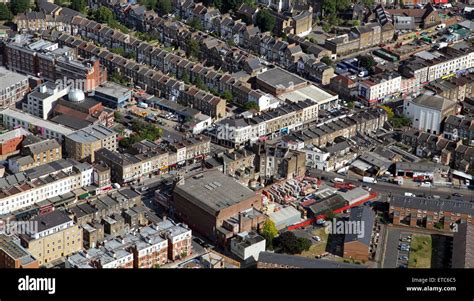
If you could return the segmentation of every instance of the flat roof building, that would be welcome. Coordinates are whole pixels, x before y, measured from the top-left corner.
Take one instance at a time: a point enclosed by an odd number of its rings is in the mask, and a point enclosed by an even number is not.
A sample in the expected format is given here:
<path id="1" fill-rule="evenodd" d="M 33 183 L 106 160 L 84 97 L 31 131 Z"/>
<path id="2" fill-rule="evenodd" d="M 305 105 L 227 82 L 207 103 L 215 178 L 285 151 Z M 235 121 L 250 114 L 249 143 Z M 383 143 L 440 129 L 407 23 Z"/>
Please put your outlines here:
<path id="1" fill-rule="evenodd" d="M 29 88 L 28 78 L 25 76 L 15 72 L 12 72 L 0 66 L 0 108 L 3 108 L 14 105 L 16 102 L 22 100 Z"/>
<path id="2" fill-rule="evenodd" d="M 77 160 L 81 160 L 87 158 L 92 162 L 94 162 L 95 156 L 95 151 L 101 148 L 105 148 L 111 151 L 117 151 L 117 133 L 110 129 L 102 125 L 91 125 L 91 126 L 84 128 L 66 136 L 65 145 L 66 151 L 69 157 Z"/>
<path id="3" fill-rule="evenodd" d="M 173 192 L 173 205 L 177 214 L 194 230 L 212 239 L 216 239 L 216 232 L 217 228 L 221 227 L 224 221 L 233 217 L 250 208 L 261 209 L 260 197 L 253 191 L 237 182 L 233 178 L 218 171 L 207 171 L 200 174 L 188 177 L 178 182 Z"/>

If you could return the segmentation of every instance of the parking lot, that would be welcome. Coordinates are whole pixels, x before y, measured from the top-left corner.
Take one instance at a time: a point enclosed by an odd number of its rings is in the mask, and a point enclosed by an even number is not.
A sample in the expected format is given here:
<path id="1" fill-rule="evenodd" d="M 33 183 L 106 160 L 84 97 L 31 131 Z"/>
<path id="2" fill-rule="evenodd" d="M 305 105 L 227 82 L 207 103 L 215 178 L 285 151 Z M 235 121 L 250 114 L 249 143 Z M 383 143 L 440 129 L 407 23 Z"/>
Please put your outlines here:
<path id="1" fill-rule="evenodd" d="M 411 243 L 412 235 L 408 233 L 404 232 L 401 232 L 399 237 L 398 250 L 396 266 L 398 268 L 407 268 L 408 266 L 409 255 L 411 247 Z"/>

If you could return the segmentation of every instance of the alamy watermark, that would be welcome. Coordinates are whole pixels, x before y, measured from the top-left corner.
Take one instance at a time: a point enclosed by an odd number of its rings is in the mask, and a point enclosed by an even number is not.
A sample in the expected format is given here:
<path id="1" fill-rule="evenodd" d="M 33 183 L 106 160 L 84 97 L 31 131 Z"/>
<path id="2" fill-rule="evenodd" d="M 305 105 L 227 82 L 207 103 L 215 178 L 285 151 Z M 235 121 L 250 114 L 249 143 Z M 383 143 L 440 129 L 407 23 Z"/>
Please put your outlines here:
<path id="1" fill-rule="evenodd" d="M 336 234 L 353 235 L 357 235 L 358 238 L 363 238 L 365 235 L 365 221 L 350 221 L 338 220 L 334 218 L 332 221 L 327 221 L 325 225 L 326 225 L 325 232 L 328 234 Z"/>
<path id="2" fill-rule="evenodd" d="M 36 221 L 10 221 L 6 222 L 2 220 L 0 220 L 0 234 L 6 235 L 8 236 L 24 234 L 33 234 L 38 232 L 38 222 Z"/>
<path id="3" fill-rule="evenodd" d="M 94 79 L 72 79 L 65 77 L 61 78 L 63 79 L 57 79 L 55 82 L 56 87 L 61 90 L 65 89 L 67 88 L 76 90 L 80 90 L 84 92 L 91 92 L 92 88 L 96 86 L 96 80 Z"/>

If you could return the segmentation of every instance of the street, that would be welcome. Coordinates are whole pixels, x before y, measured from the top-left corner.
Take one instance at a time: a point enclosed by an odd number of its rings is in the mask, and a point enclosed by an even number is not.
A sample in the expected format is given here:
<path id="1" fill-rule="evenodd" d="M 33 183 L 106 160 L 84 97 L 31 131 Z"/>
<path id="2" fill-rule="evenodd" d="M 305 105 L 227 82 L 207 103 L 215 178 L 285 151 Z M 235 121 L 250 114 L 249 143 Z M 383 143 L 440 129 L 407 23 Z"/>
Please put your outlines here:
<path id="1" fill-rule="evenodd" d="M 397 184 L 385 182 L 377 182 L 376 184 L 364 183 L 357 177 L 349 175 L 343 175 L 332 172 L 328 172 L 315 169 L 310 169 L 310 175 L 312 176 L 325 177 L 326 182 L 336 177 L 344 179 L 346 183 L 350 183 L 358 186 L 365 185 L 372 188 L 382 196 L 387 197 L 393 195 L 403 195 L 408 192 L 418 195 L 424 195 L 428 196 L 437 195 L 441 198 L 452 198 L 452 194 L 456 192 L 462 193 L 463 197 L 458 199 L 474 201 L 474 191 L 465 189 L 450 188 L 444 187 L 435 187 L 429 188 L 425 187 L 401 186 Z"/>

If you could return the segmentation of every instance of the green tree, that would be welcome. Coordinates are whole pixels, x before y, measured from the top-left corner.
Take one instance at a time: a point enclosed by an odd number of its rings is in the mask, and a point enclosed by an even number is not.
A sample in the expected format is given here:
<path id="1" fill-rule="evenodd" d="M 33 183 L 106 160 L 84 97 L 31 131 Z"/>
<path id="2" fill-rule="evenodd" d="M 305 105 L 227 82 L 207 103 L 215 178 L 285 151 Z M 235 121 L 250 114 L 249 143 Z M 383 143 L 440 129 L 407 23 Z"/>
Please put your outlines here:
<path id="1" fill-rule="evenodd" d="M 114 117 L 115 121 L 121 123 L 123 121 L 123 117 L 122 113 L 118 112 L 120 111 L 115 111 L 114 113 Z"/>
<path id="2" fill-rule="evenodd" d="M 117 47 L 113 47 L 115 48 L 109 48 L 109 51 L 113 53 L 121 56 L 125 56 L 125 52 L 123 48 Z"/>
<path id="3" fill-rule="evenodd" d="M 390 122 L 394 128 L 399 128 L 406 127 L 411 125 L 411 121 L 408 117 L 404 116 L 398 116 L 400 117 L 395 117 L 390 120 Z"/>
<path id="4" fill-rule="evenodd" d="M 306 238 L 299 238 L 292 232 L 289 231 L 282 233 L 279 237 L 275 239 L 275 244 L 279 251 L 289 254 L 299 254 L 304 251 L 309 249 L 313 243 Z"/>
<path id="5" fill-rule="evenodd" d="M 375 0 L 362 0 L 361 3 L 366 7 L 370 8 L 374 6 L 375 2 Z M 401 0 L 400 5 L 402 7 L 404 6 L 403 1 L 404 0 Z"/>
<path id="6" fill-rule="evenodd" d="M 335 14 L 337 10 L 337 1 L 335 0 L 323 0 L 322 8 L 324 15 L 326 15 Z"/>
<path id="7" fill-rule="evenodd" d="M 245 103 L 244 107 L 247 111 L 248 110 L 252 109 L 259 110 L 259 107 L 257 103 L 253 101 Z"/>
<path id="8" fill-rule="evenodd" d="M 158 0 L 158 2 L 156 6 L 158 13 L 163 16 L 164 15 L 170 14 L 172 11 L 172 5 L 171 0 Z"/>
<path id="9" fill-rule="evenodd" d="M 366 69 L 370 69 L 376 65 L 377 64 L 374 58 L 370 55 L 361 55 L 363 56 L 359 56 L 359 60 L 360 66 L 366 68 Z"/>
<path id="10" fill-rule="evenodd" d="M 87 0 L 71 0 L 71 4 L 70 8 L 77 11 L 81 12 L 85 12 L 87 5 Z"/>
<path id="11" fill-rule="evenodd" d="M 190 56 L 194 57 L 198 59 L 199 59 L 201 55 L 200 46 L 198 41 L 194 39 L 189 39 L 187 43 L 187 55 Z"/>
<path id="12" fill-rule="evenodd" d="M 382 108 L 382 109 L 386 111 L 388 120 L 392 120 L 394 117 L 394 113 L 392 108 L 386 105 L 379 106 Z"/>
<path id="13" fill-rule="evenodd" d="M 329 23 L 325 22 L 322 26 L 323 31 L 327 32 L 326 33 L 330 32 L 332 27 L 331 26 Z"/>
<path id="14" fill-rule="evenodd" d="M 256 19 L 256 23 L 259 28 L 262 32 L 271 31 L 272 31 L 276 24 L 276 20 L 274 16 L 272 15 L 268 9 L 261 9 L 257 14 Z"/>
<path id="15" fill-rule="evenodd" d="M 330 66 L 334 63 L 333 62 L 330 57 L 327 56 L 323 56 L 325 57 L 321 58 L 321 62 L 325 63 L 326 65 Z"/>
<path id="16" fill-rule="evenodd" d="M 308 239 L 303 237 L 299 237 L 301 238 L 298 238 L 298 242 L 300 251 L 300 253 L 304 251 L 308 251 L 312 245 L 312 242 Z"/>
<path id="17" fill-rule="evenodd" d="M 349 8 L 352 3 L 351 0 L 338 0 L 336 3 L 336 9 L 338 12 L 343 11 Z"/>
<path id="18" fill-rule="evenodd" d="M 10 9 L 14 16 L 21 13 L 24 13 L 28 11 L 30 7 L 30 0 L 11 0 L 10 5 Z"/>
<path id="19" fill-rule="evenodd" d="M 266 245 L 268 249 L 273 249 L 273 241 L 278 234 L 278 231 L 273 221 L 269 219 L 267 219 L 264 224 L 261 231 L 261 235 L 265 238 L 266 242 Z"/>
<path id="20" fill-rule="evenodd" d="M 0 20 L 5 21 L 10 21 L 13 19 L 13 15 L 8 6 L 3 3 L 0 3 Z"/>
<path id="21" fill-rule="evenodd" d="M 339 26 L 341 22 L 342 21 L 338 18 L 336 13 L 329 15 L 329 19 L 328 21 L 330 25 L 335 26 Z"/>
<path id="22" fill-rule="evenodd" d="M 182 78 L 182 81 L 186 84 L 190 84 L 190 79 L 189 75 L 187 71 L 184 71 Z"/>
<path id="23" fill-rule="evenodd" d="M 202 25 L 200 20 L 196 18 L 192 18 L 189 22 L 188 25 L 196 30 L 201 31 L 202 29 Z"/>
<path id="24" fill-rule="evenodd" d="M 224 99 L 229 102 L 232 101 L 233 97 L 232 92 L 228 90 L 227 90 L 223 92 L 222 97 Z"/>
<path id="25" fill-rule="evenodd" d="M 212 2 L 214 7 L 220 10 L 222 10 L 223 4 L 223 0 L 213 0 Z"/>
<path id="26" fill-rule="evenodd" d="M 112 11 L 108 8 L 104 6 L 101 6 L 101 7 L 93 12 L 93 16 L 94 20 L 100 23 L 104 23 L 109 24 L 113 19 L 114 21 L 114 15 Z"/>
<path id="27" fill-rule="evenodd" d="M 201 78 L 199 76 L 195 79 L 194 83 L 196 86 L 197 87 L 202 90 L 206 90 L 207 87 L 205 85 Z"/>

